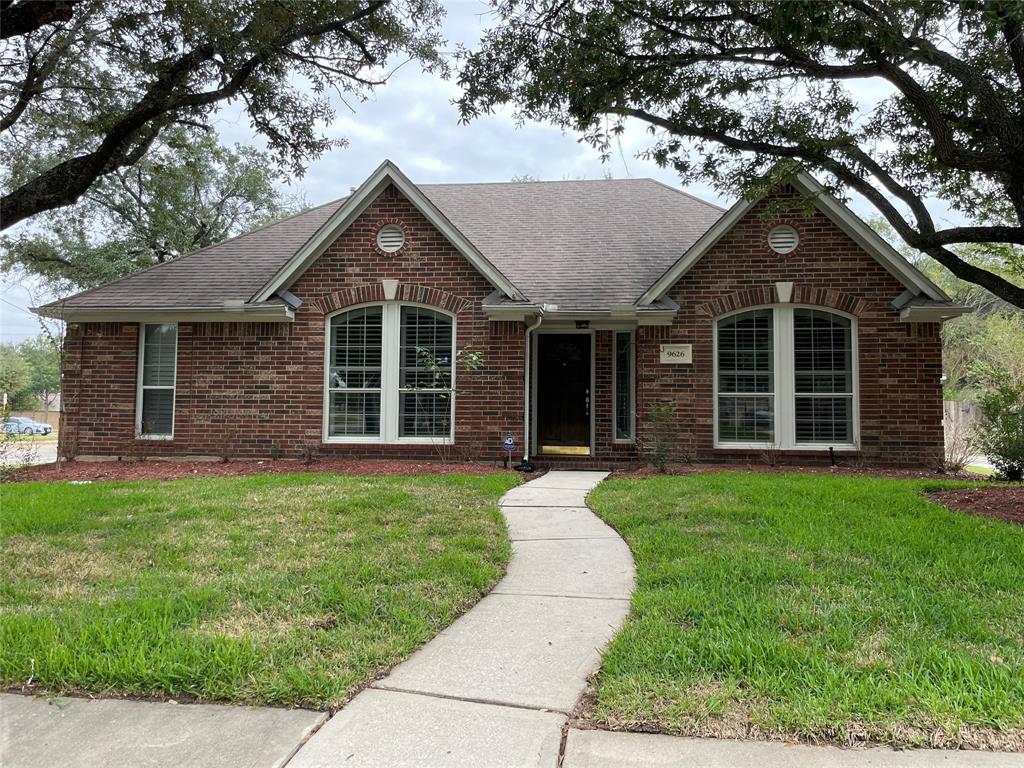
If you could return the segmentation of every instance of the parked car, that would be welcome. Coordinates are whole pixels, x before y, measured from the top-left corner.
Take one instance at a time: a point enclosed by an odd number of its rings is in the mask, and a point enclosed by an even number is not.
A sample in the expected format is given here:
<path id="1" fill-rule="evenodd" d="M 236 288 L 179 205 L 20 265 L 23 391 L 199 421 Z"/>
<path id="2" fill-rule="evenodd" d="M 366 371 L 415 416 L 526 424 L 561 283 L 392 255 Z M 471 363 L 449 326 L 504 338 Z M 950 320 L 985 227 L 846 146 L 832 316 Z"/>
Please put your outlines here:
<path id="1" fill-rule="evenodd" d="M 9 434 L 42 435 L 46 435 L 52 433 L 52 428 L 49 424 L 38 422 L 26 417 L 10 417 L 3 423 L 4 431 Z"/>

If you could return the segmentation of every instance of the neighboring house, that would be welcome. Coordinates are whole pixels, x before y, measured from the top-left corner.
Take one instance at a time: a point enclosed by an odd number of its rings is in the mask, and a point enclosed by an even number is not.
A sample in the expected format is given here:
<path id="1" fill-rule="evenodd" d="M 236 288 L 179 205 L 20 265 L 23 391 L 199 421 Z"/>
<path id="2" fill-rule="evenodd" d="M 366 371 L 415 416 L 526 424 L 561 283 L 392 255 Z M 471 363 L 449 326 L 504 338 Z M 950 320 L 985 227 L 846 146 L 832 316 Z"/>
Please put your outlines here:
<path id="1" fill-rule="evenodd" d="M 702 460 L 755 461 L 771 446 L 802 462 L 828 461 L 829 451 L 885 464 L 936 465 L 943 452 L 940 327 L 964 311 L 807 175 L 763 200 L 740 202 L 727 211 L 649 179 L 418 186 L 386 161 L 351 196 L 36 310 L 68 321 L 64 379 L 64 451 L 81 455 L 165 455 L 298 456 L 314 448 L 322 455 L 433 458 L 441 445 L 449 455 L 484 460 L 500 457 L 507 434 L 539 464 L 611 465 L 638 461 L 658 431 L 670 439 L 677 454 Z M 455 349 L 482 353 L 482 368 L 451 367 Z M 813 195 L 813 212 L 792 206 L 778 219 L 779 198 Z"/>

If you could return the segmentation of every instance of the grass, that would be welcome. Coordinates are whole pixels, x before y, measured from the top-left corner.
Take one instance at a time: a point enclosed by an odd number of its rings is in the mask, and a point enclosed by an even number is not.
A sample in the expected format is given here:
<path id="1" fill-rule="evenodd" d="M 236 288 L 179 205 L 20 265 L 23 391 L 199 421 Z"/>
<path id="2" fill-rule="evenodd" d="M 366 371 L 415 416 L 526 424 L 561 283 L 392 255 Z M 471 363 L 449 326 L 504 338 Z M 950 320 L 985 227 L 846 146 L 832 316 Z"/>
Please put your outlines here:
<path id="1" fill-rule="evenodd" d="M 28 435 L 19 433 L 6 435 L 6 439 L 16 442 L 34 443 L 55 442 L 58 440 L 58 433 L 54 431 L 46 435 L 34 434 Z"/>
<path id="2" fill-rule="evenodd" d="M 517 479 L 499 474 L 360 478 L 322 474 L 288 475 L 90 484 L 30 483 L 1 486 L 0 541 L 3 563 L 0 627 L 0 680 L 9 688 L 32 682 L 50 691 L 80 691 L 327 708 L 341 705 L 376 674 L 404 658 L 470 606 L 500 578 L 511 552 L 496 501 Z"/>
<path id="3" fill-rule="evenodd" d="M 846 742 L 869 740 L 902 745 L 967 746 L 1024 750 L 1024 528 L 950 511 L 927 500 L 923 492 L 962 484 L 902 480 L 787 474 L 708 473 L 682 477 L 606 481 L 590 495 L 591 506 L 623 535 L 634 553 L 639 577 L 629 619 L 607 650 L 586 715 L 606 727 L 711 736 L 785 738 Z"/>
<path id="4" fill-rule="evenodd" d="M 970 473 L 985 476 L 995 476 L 995 470 L 991 468 L 987 467 L 972 465 L 964 466 L 964 470 Z"/>

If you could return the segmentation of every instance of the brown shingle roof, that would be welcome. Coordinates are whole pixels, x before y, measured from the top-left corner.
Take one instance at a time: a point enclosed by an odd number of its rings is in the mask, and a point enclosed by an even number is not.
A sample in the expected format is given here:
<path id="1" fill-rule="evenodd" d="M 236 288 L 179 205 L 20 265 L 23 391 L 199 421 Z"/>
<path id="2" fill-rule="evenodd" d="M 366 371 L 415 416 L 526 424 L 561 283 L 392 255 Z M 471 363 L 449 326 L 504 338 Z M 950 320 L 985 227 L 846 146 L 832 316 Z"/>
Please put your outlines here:
<path id="1" fill-rule="evenodd" d="M 614 304 L 631 304 L 724 213 L 720 208 L 649 179 L 625 180 L 423 185 L 418 187 L 501 272 L 536 303 L 556 303 L 561 310 L 606 309 Z M 193 308 L 222 306 L 225 301 L 250 300 L 345 201 L 338 200 L 67 299 L 67 307 L 120 308 Z"/>

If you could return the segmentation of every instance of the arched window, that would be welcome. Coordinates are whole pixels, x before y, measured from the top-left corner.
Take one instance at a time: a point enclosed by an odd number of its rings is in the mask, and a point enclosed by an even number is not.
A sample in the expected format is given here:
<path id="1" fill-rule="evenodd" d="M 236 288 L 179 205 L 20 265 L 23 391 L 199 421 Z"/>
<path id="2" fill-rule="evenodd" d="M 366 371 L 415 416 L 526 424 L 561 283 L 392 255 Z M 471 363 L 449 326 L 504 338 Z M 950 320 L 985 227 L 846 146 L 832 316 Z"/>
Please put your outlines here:
<path id="1" fill-rule="evenodd" d="M 817 308 L 779 305 L 749 310 L 719 318 L 716 324 L 715 395 L 715 441 L 721 447 L 856 448 L 856 351 L 855 322 L 847 316 Z"/>
<path id="2" fill-rule="evenodd" d="M 327 371 L 324 439 L 328 441 L 447 442 L 452 438 L 454 331 L 453 317 L 442 312 L 417 306 L 388 303 L 356 308 L 331 316 L 328 328 Z"/>

